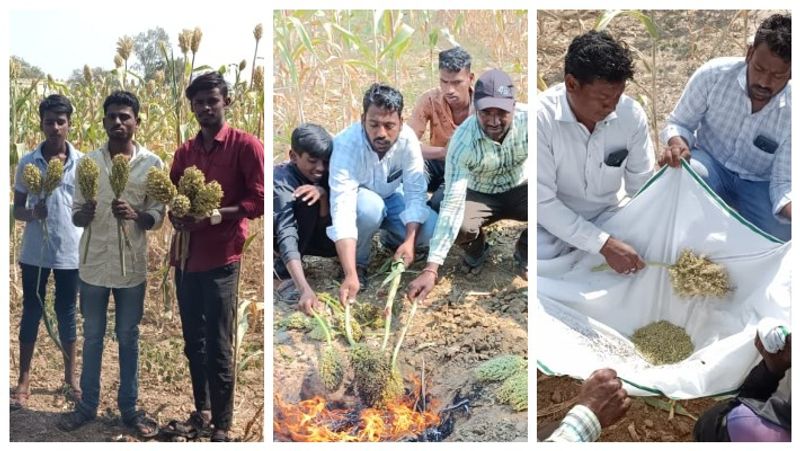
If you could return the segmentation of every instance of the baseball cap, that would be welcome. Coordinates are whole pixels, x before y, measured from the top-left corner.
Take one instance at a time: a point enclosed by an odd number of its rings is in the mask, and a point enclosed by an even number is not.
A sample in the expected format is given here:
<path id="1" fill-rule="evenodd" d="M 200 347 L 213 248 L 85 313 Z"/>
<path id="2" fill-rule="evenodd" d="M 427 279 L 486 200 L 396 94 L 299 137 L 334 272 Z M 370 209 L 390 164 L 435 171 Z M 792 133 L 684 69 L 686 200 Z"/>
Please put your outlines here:
<path id="1" fill-rule="evenodd" d="M 489 108 L 498 108 L 509 112 L 513 111 L 515 90 L 511 78 L 504 72 L 498 69 L 493 69 L 482 74 L 479 78 L 475 86 L 473 95 L 476 109 L 481 110 Z"/>

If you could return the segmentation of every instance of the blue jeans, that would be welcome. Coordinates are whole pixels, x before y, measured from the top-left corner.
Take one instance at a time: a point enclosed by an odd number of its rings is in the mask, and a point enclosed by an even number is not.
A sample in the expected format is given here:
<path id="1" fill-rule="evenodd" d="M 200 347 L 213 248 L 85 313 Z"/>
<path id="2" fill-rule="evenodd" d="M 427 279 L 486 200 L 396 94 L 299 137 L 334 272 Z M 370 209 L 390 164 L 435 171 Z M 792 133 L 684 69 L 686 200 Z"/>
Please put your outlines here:
<path id="1" fill-rule="evenodd" d="M 124 422 L 134 417 L 138 395 L 139 324 L 142 319 L 145 293 L 145 283 L 129 288 L 112 288 L 95 286 L 81 280 L 80 307 L 84 322 L 83 364 L 80 383 L 82 392 L 82 400 L 76 408 L 90 418 L 96 417 L 99 401 L 103 346 L 106 329 L 109 294 L 113 292 L 115 303 L 115 330 L 119 348 L 119 374 L 118 405 Z"/>
<path id="2" fill-rule="evenodd" d="M 52 271 L 55 284 L 55 310 L 57 319 L 59 340 L 63 343 L 73 343 L 76 339 L 76 327 L 75 312 L 79 277 L 77 269 L 59 269 L 41 268 L 41 276 L 39 276 L 40 267 L 20 263 L 23 293 L 23 309 L 20 321 L 19 339 L 20 343 L 35 343 L 38 333 L 40 320 L 42 316 L 42 309 L 40 301 L 44 302 L 46 294 L 46 288 L 50 273 Z M 36 287 L 37 279 L 39 279 L 38 296 Z"/>
<path id="3" fill-rule="evenodd" d="M 369 262 L 373 235 L 379 230 L 384 230 L 384 243 L 389 246 L 396 247 L 400 245 L 405 238 L 406 233 L 405 226 L 400 219 L 400 215 L 405 209 L 403 194 L 397 191 L 386 198 L 382 198 L 376 193 L 364 188 L 359 188 L 357 197 L 356 220 L 358 234 L 356 254 L 356 262 L 358 266 L 367 266 Z M 434 211 L 429 208 L 429 215 L 426 221 L 421 225 L 416 238 L 416 249 L 427 247 L 433 234 L 438 216 Z"/>
<path id="4" fill-rule="evenodd" d="M 716 193 L 729 205 L 737 211 L 746 219 L 765 232 L 784 241 L 789 241 L 791 237 L 791 224 L 780 222 L 772 212 L 772 203 L 769 192 L 770 182 L 766 181 L 759 182 L 742 179 L 738 174 L 728 169 L 704 150 L 694 149 L 691 155 L 691 166 Z"/>

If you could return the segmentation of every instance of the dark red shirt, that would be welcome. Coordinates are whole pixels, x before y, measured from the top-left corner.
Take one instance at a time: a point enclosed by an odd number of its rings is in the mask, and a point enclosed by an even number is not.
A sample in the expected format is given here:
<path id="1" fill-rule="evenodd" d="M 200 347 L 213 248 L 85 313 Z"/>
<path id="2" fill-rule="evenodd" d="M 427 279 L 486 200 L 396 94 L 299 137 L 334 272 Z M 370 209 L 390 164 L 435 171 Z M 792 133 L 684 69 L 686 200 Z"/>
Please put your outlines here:
<path id="1" fill-rule="evenodd" d="M 264 211 L 264 145 L 254 136 L 225 124 L 214 138 L 215 146 L 209 151 L 204 150 L 202 133 L 184 143 L 175 153 L 170 173 L 171 180 L 176 186 L 186 168 L 194 165 L 205 174 L 206 182 L 216 180 L 221 186 L 224 193 L 220 207 L 225 207 L 238 205 L 247 216 L 238 220 L 223 220 L 220 224 L 206 227 L 191 232 L 188 258 L 185 270 L 189 272 L 199 272 L 211 270 L 240 260 L 244 243 L 247 237 L 248 220 L 262 216 Z M 179 264 L 173 257 L 171 264 L 175 267 Z"/>

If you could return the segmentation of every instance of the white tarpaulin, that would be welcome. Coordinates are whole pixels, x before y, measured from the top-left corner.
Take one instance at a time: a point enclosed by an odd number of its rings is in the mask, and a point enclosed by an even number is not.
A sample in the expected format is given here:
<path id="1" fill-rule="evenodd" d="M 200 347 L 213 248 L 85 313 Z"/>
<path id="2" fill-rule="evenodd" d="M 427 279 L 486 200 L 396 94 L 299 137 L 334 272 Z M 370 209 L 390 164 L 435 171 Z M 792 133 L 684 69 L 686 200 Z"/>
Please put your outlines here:
<path id="1" fill-rule="evenodd" d="M 790 243 L 785 244 L 757 229 L 722 202 L 684 162 L 682 169 L 665 168 L 656 174 L 631 202 L 601 225 L 605 231 L 633 246 L 644 260 L 673 264 L 683 249 L 691 249 L 726 267 L 736 290 L 725 299 L 681 299 L 673 293 L 668 272 L 664 267 L 649 266 L 635 275 L 621 275 L 612 271 L 592 272 L 592 268 L 604 262 L 603 256 L 574 251 L 555 259 L 537 262 L 538 299 L 534 323 L 539 369 L 548 374 L 564 374 L 584 380 L 596 369 L 609 367 L 615 369 L 631 395 L 663 394 L 677 400 L 716 395 L 735 391 L 760 358 L 753 344 L 758 322 L 765 317 L 772 317 L 788 325 L 790 318 Z M 684 328 L 691 338 L 696 351 L 687 359 L 674 365 L 654 366 L 640 358 L 629 339 L 635 330 L 659 320 L 665 320 Z"/>

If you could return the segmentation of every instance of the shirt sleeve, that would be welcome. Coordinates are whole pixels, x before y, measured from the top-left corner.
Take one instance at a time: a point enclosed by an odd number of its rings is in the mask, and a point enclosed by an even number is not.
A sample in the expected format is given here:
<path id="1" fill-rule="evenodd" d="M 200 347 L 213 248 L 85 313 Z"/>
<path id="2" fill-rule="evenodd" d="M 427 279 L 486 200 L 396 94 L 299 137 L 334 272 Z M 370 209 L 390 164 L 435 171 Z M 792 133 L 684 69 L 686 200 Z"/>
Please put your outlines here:
<path id="1" fill-rule="evenodd" d="M 407 123 L 414 132 L 419 140 L 421 140 L 425 133 L 431 114 L 428 107 L 430 103 L 428 94 L 423 94 L 418 100 Z"/>
<path id="2" fill-rule="evenodd" d="M 293 195 L 294 189 L 286 178 L 274 171 L 273 206 L 273 220 L 275 241 L 275 245 L 279 253 L 281 259 L 285 264 L 292 260 L 301 260 L 301 255 L 299 249 L 299 235 L 297 223 L 294 213 L 294 204 L 295 200 Z"/>
<path id="3" fill-rule="evenodd" d="M 240 156 L 240 169 L 243 173 L 246 192 L 245 196 L 239 201 L 240 208 L 245 212 L 245 216 L 249 219 L 254 219 L 263 216 L 264 212 L 264 151 L 263 144 L 255 137 L 248 135 L 245 145 Z"/>
<path id="4" fill-rule="evenodd" d="M 588 221 L 568 207 L 557 197 L 556 166 L 552 145 L 551 133 L 552 127 L 540 113 L 537 118 L 537 223 L 553 235 L 575 247 L 591 253 L 598 253 L 608 239 L 610 235 Z"/>
<path id="5" fill-rule="evenodd" d="M 27 160 L 21 159 L 15 171 L 14 188 L 15 191 L 25 194 L 28 194 L 28 190 L 24 183 L 23 174 L 24 166 L 28 164 Z"/>
<path id="6" fill-rule="evenodd" d="M 601 431 L 601 426 L 595 414 L 586 406 L 578 404 L 569 411 L 558 427 L 545 441 L 548 442 L 591 442 L 595 441 L 599 438 Z"/>
<path id="7" fill-rule="evenodd" d="M 403 224 L 414 223 L 422 224 L 427 220 L 430 211 L 427 205 L 427 182 L 424 170 L 424 161 L 422 156 L 420 142 L 409 128 L 407 134 L 405 151 L 402 164 L 403 168 L 402 176 L 403 182 L 403 192 L 405 204 L 405 209 L 399 216 Z"/>
<path id="8" fill-rule="evenodd" d="M 454 134 L 449 144 L 446 159 L 444 181 L 445 179 L 445 191 L 440 207 L 439 215 L 431 241 L 428 262 L 442 265 L 459 231 L 463 218 L 469 178 L 468 156 L 470 152 L 470 138 L 467 127 L 459 127 Z"/>
<path id="9" fill-rule="evenodd" d="M 686 141 L 691 150 L 696 140 L 694 134 L 707 110 L 707 100 L 713 83 L 712 72 L 704 66 L 700 68 L 693 74 L 673 111 L 669 114 L 665 126 L 660 134 L 661 143 L 666 145 L 670 138 L 681 135 Z"/>
<path id="10" fill-rule="evenodd" d="M 327 233 L 330 239 L 335 242 L 347 238 L 358 239 L 358 234 L 356 223 L 356 216 L 357 200 L 359 183 L 353 171 L 357 170 L 358 165 L 356 161 L 357 149 L 353 149 L 357 144 L 348 139 L 349 129 L 344 134 L 334 138 L 334 147 L 330 162 L 329 179 L 331 197 L 330 198 L 330 206 L 332 221 L 332 225 L 327 228 Z"/>
<path id="11" fill-rule="evenodd" d="M 791 133 L 790 131 L 787 138 L 777 149 L 773 163 L 769 189 L 771 199 L 773 207 L 773 213 L 779 222 L 784 223 L 790 223 L 789 220 L 779 213 L 791 200 Z"/>
<path id="12" fill-rule="evenodd" d="M 626 192 L 629 196 L 633 196 L 647 181 L 652 176 L 654 171 L 655 157 L 652 142 L 650 136 L 646 113 L 636 102 L 634 110 L 636 119 L 635 131 L 628 140 L 629 155 L 625 167 L 624 175 Z"/>

